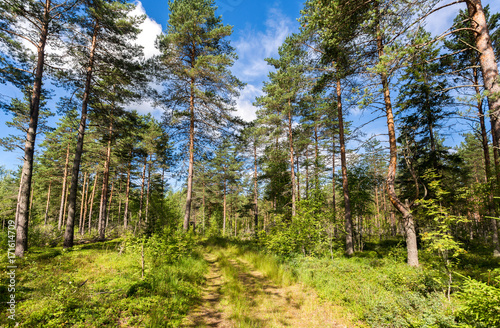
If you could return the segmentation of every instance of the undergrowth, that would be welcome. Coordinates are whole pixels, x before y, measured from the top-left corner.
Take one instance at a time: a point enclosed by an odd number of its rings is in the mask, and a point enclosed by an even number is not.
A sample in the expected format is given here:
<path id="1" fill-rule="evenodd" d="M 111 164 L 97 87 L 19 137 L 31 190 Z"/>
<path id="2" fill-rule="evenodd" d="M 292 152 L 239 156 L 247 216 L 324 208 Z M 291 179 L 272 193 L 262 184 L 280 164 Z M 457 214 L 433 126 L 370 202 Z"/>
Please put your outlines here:
<path id="1" fill-rule="evenodd" d="M 16 321 L 23 327 L 177 327 L 192 305 L 198 300 L 200 288 L 208 267 L 195 247 L 185 247 L 186 244 L 193 242 L 180 235 L 170 234 L 162 234 L 143 241 L 131 237 L 107 242 L 76 246 L 70 252 L 59 248 L 34 248 L 22 259 L 18 259 L 16 298 L 19 302 L 16 309 Z M 0 326 L 4 327 L 15 326 L 6 316 L 5 302 L 0 307 Z M 2 297 L 6 297 L 7 280 L 3 280 L 0 286 Z M 144 253 L 144 278 L 141 258 Z M 158 251 L 169 251 L 159 255 Z M 1 263 L 6 264 L 4 256 Z M 137 248 L 144 243 L 144 248 Z"/>

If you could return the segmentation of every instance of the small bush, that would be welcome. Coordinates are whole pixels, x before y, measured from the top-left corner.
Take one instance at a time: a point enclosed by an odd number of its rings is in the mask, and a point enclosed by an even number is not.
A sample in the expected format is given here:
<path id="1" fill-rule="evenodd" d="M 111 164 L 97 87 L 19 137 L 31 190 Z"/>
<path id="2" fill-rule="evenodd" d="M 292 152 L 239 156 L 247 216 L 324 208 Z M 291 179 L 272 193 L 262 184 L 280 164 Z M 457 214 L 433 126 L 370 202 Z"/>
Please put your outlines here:
<path id="1" fill-rule="evenodd" d="M 463 307 L 458 311 L 457 316 L 461 321 L 471 325 L 471 326 L 480 328 L 485 327 L 491 328 L 500 327 L 500 288 L 469 278 L 464 281 L 462 290 L 458 293 L 463 302 Z M 495 281 L 497 286 L 500 286 L 500 278 L 496 277 Z"/>

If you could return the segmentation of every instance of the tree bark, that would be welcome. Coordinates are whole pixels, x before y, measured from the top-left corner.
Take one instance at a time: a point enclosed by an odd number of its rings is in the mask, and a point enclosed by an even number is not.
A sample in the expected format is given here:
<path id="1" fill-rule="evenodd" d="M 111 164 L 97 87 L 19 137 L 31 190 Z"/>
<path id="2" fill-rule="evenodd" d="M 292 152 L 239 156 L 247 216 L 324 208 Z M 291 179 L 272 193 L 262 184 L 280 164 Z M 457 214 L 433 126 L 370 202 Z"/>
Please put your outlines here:
<path id="1" fill-rule="evenodd" d="M 190 107 L 190 121 L 189 144 L 189 164 L 188 173 L 187 190 L 185 210 L 185 214 L 183 222 L 183 230 L 188 231 L 189 227 L 190 215 L 192 199 L 192 191 L 194 168 L 194 138 L 195 128 L 194 105 L 194 79 L 192 79 L 191 82 Z"/>
<path id="2" fill-rule="evenodd" d="M 93 209 L 93 205 L 95 197 L 95 192 L 97 187 L 98 177 L 98 170 L 96 170 L 96 172 L 93 189 L 92 192 L 90 206 L 88 220 L 88 231 L 90 235 L 91 229 L 91 221 Z"/>
<path id="3" fill-rule="evenodd" d="M 99 240 L 105 240 L 106 223 L 108 198 L 109 180 L 110 171 L 111 153 L 111 149 L 113 129 L 113 122 L 112 117 L 108 129 L 108 142 L 106 154 L 106 158 L 104 167 L 103 180 L 101 192 L 101 202 L 100 206 L 98 228 L 99 226 Z"/>
<path id="4" fill-rule="evenodd" d="M 341 160 L 342 177 L 343 185 L 343 192 L 345 207 L 345 213 L 346 245 L 345 252 L 347 256 L 352 256 L 354 252 L 353 233 L 353 226 L 351 209 L 349 188 L 348 184 L 347 165 L 344 131 L 343 115 L 341 83 L 340 80 L 337 80 L 336 90 L 337 94 L 337 104 L 339 127 L 339 137 Z"/>
<path id="5" fill-rule="evenodd" d="M 64 169 L 63 178 L 61 197 L 60 208 L 58 222 L 58 230 L 60 231 L 63 224 L 63 220 L 65 209 L 66 200 L 67 182 L 69 166 L 70 148 L 70 144 L 68 141 L 67 148 L 66 157 Z"/>
<path id="6" fill-rule="evenodd" d="M 223 236 L 225 236 L 226 228 L 226 206 L 227 208 L 226 201 L 226 180 L 224 180 L 223 197 Z"/>
<path id="7" fill-rule="evenodd" d="M 130 161 L 127 171 L 127 179 L 125 196 L 125 200 L 124 217 L 124 229 L 126 230 L 128 226 L 128 221 L 129 201 L 130 188 L 131 172 L 131 163 Z"/>
<path id="8" fill-rule="evenodd" d="M 406 235 L 406 237 L 408 264 L 415 267 L 419 266 L 416 229 L 415 229 L 414 220 L 409 207 L 402 203 L 397 196 L 395 189 L 395 182 L 397 166 L 397 146 L 394 119 L 390 94 L 388 78 L 387 73 L 383 72 L 380 75 L 383 91 L 386 114 L 388 130 L 390 150 L 390 159 L 386 181 L 387 185 L 387 192 L 390 200 L 393 205 L 403 216 L 403 223 Z M 382 35 L 377 32 L 377 42 L 379 59 L 385 55 L 384 52 Z"/>
<path id="9" fill-rule="evenodd" d="M 83 152 L 84 137 L 85 133 L 87 116 L 87 110 L 91 89 L 92 77 L 94 65 L 97 42 L 97 37 L 99 29 L 99 24 L 95 21 L 94 26 L 92 40 L 89 57 L 89 62 L 87 67 L 85 87 L 82 100 L 81 117 L 78 132 L 78 136 L 73 165 L 70 194 L 69 193 L 68 210 L 68 217 L 64 239 L 63 248 L 69 248 L 73 247 L 74 237 L 74 227 L 77 191 L 78 189 L 78 181 L 81 159 Z"/>
<path id="10" fill-rule="evenodd" d="M 49 186 L 47 194 L 47 201 L 46 205 L 44 221 L 44 225 L 47 225 L 48 221 L 48 214 L 50 202 L 51 190 L 52 181 L 50 181 L 49 184 Z"/>
<path id="11" fill-rule="evenodd" d="M 295 183 L 294 160 L 294 152 L 293 141 L 292 118 L 292 109 L 291 102 L 289 99 L 288 104 L 289 109 L 288 114 L 288 126 L 289 136 L 290 158 L 291 175 L 291 179 L 292 187 L 291 185 L 292 198 L 292 216 L 293 218 L 296 214 L 296 200 Z"/>
<path id="12" fill-rule="evenodd" d="M 142 177 L 141 188 L 140 199 L 139 208 L 138 221 L 138 225 L 141 226 L 142 215 L 143 205 L 144 192 L 145 182 L 145 178 L 147 162 L 147 157 L 145 157 L 143 167 Z"/>
<path id="13" fill-rule="evenodd" d="M 151 171 L 152 155 L 150 155 L 150 161 L 149 161 L 147 170 L 148 170 L 147 186 L 146 191 L 146 201 L 145 216 L 145 220 L 146 224 L 148 222 L 149 208 L 150 190 L 151 175 Z"/>
<path id="14" fill-rule="evenodd" d="M 37 47 L 37 62 L 34 77 L 34 83 L 30 100 L 29 125 L 25 144 L 23 168 L 21 172 L 20 187 L 18 203 L 16 214 L 17 223 L 16 228 L 16 240 L 15 255 L 18 257 L 23 257 L 28 248 L 28 233 L 30 200 L 33 169 L 34 152 L 39 114 L 40 101 L 42 89 L 43 76 L 45 60 L 45 48 L 49 32 L 51 1 L 46 0 L 44 8 L 44 19 L 41 26 L 39 41 Z"/>
<path id="15" fill-rule="evenodd" d="M 471 19 L 471 26 L 475 32 L 476 49 L 478 50 L 480 55 L 479 60 L 483 75 L 485 89 L 488 93 L 488 97 L 487 97 L 491 114 L 494 119 L 494 128 L 497 138 L 500 136 L 500 123 L 499 119 L 500 115 L 500 85 L 498 72 L 498 68 L 492 43 L 489 33 L 486 17 L 480 0 L 466 0 L 469 16 Z"/>
<path id="16" fill-rule="evenodd" d="M 86 205 L 87 191 L 87 178 L 88 174 L 86 171 L 84 175 L 84 180 L 82 189 L 81 198 L 80 216 L 79 221 L 79 231 L 80 235 L 83 235 L 84 227 L 84 208 Z"/>
<path id="17" fill-rule="evenodd" d="M 112 181 L 111 186 L 111 188 L 109 200 L 107 207 L 106 216 L 106 221 L 105 228 L 107 229 L 109 224 L 110 214 L 113 197 L 114 187 L 114 181 Z"/>
<path id="18" fill-rule="evenodd" d="M 257 155 L 257 146 L 255 140 L 254 143 L 253 148 L 254 152 L 254 233 L 256 239 L 258 236 L 258 186 Z"/>

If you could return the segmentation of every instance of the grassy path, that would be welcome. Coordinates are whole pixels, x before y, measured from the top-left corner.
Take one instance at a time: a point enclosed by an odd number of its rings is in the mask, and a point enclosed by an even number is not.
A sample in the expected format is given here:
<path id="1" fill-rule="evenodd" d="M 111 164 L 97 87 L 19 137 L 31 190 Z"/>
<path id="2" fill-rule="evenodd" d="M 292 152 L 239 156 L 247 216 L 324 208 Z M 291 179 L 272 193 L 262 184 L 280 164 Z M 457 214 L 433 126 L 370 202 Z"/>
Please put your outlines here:
<path id="1" fill-rule="evenodd" d="M 272 280 L 262 271 L 255 268 L 245 256 L 230 248 L 210 248 L 206 253 L 206 260 L 210 263 L 210 268 L 202 295 L 202 301 L 188 316 L 184 322 L 184 327 L 328 327 L 355 327 L 340 313 L 342 309 L 331 304 L 323 301 L 310 289 L 301 284 L 290 282 L 277 283 Z"/>

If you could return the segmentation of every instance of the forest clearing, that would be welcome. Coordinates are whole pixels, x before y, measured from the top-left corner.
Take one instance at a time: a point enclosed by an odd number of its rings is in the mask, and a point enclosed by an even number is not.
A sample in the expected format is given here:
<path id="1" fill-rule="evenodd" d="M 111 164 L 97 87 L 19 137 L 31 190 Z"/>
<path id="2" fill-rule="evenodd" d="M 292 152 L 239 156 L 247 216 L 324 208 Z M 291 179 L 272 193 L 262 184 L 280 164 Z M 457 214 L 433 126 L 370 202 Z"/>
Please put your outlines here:
<path id="1" fill-rule="evenodd" d="M 0 0 L 0 178 L 0 264 L 0 327 L 259 327 L 500 328 L 500 75 L 500 3 L 496 0 L 291 0 L 285 2 L 230 0 Z"/>

